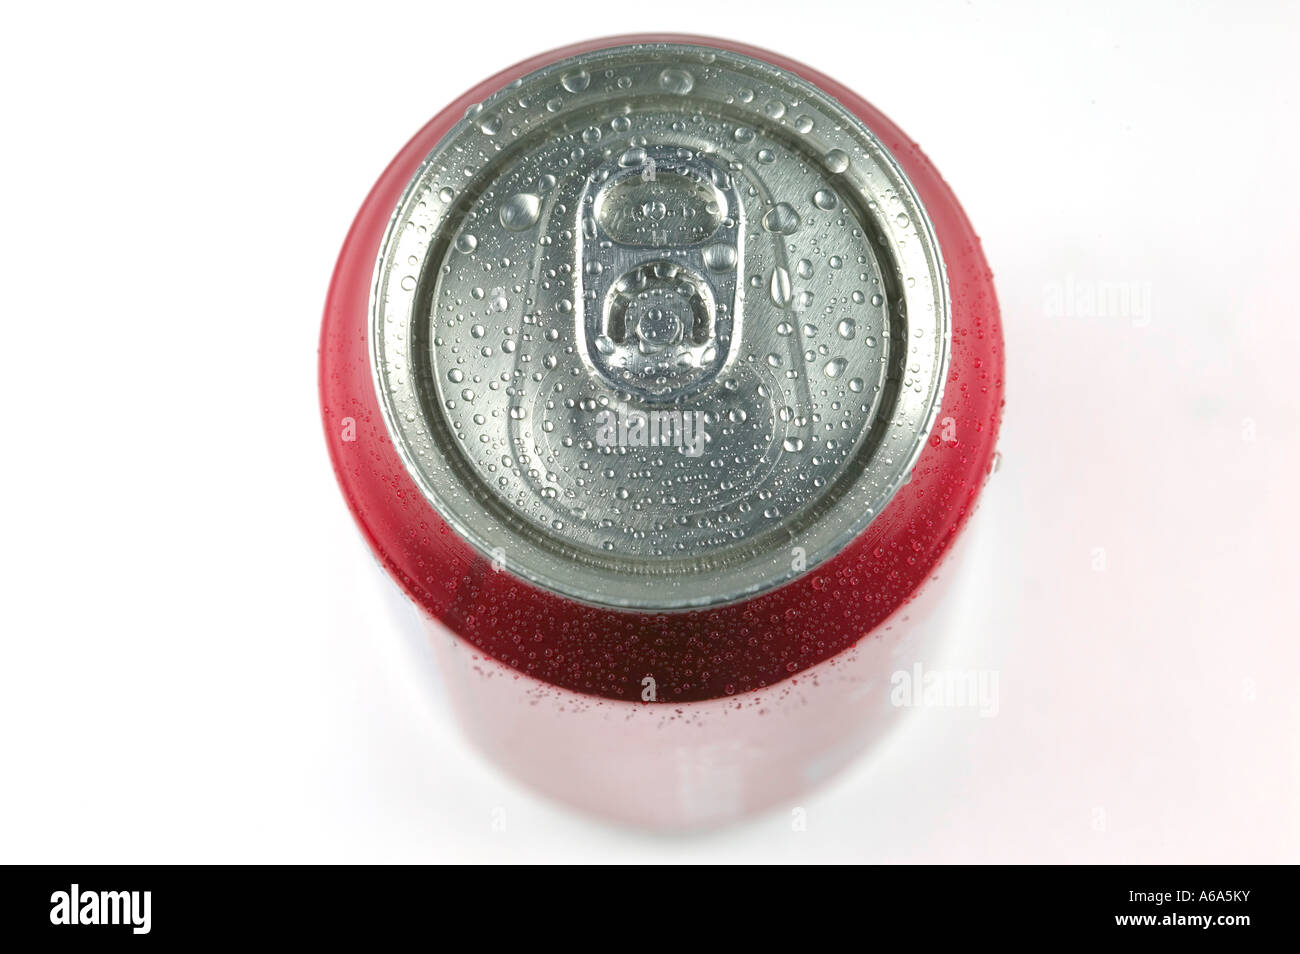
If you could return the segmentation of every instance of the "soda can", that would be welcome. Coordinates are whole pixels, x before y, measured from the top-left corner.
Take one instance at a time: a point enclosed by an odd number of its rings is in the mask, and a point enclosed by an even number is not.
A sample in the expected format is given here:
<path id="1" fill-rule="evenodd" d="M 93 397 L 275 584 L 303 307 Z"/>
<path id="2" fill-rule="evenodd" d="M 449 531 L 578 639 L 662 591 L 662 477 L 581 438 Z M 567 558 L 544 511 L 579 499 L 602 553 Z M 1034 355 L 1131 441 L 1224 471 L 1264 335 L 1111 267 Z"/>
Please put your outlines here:
<path id="1" fill-rule="evenodd" d="M 969 518 L 993 464 L 1004 393 L 1001 327 L 992 281 L 977 238 L 951 191 L 912 141 L 862 98 L 825 76 L 775 54 L 731 42 L 688 36 L 628 36 L 583 43 L 532 58 L 475 86 L 420 130 L 377 181 L 348 235 L 329 292 L 320 347 L 321 404 L 329 451 L 347 502 L 378 559 L 418 608 L 438 651 L 450 696 L 467 732 L 492 760 L 536 789 L 572 805 L 631 823 L 667 828 L 712 824 L 785 803 L 850 761 L 897 718 L 889 675 L 935 636 L 923 625 L 940 567 Z"/>

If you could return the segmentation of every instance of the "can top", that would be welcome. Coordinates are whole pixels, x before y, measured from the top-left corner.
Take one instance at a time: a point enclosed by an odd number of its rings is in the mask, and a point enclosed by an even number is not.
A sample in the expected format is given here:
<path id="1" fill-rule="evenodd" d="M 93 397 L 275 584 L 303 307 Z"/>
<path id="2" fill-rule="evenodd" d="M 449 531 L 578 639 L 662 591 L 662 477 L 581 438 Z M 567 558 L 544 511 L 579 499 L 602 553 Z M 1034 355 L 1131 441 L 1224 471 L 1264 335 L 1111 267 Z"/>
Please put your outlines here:
<path id="1" fill-rule="evenodd" d="M 469 111 L 425 158 L 394 213 L 376 267 L 371 306 L 373 367 L 385 424 L 412 478 L 446 521 L 493 562 L 546 589 L 593 605 L 642 610 L 688 609 L 731 602 L 777 587 L 835 554 L 883 509 L 915 464 L 939 406 L 950 344 L 947 280 L 932 226 L 910 183 L 875 135 L 840 104 L 794 74 L 742 54 L 698 45 L 658 43 L 607 48 L 565 59 L 513 82 Z"/>

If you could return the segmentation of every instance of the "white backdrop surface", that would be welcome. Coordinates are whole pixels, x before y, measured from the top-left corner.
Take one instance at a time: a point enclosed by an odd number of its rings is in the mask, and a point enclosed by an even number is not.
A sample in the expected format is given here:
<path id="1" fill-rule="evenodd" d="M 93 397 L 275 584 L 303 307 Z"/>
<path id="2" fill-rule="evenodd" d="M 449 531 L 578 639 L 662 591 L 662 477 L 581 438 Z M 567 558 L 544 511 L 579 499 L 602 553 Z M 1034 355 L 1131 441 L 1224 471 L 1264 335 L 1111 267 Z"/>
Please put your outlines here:
<path id="1" fill-rule="evenodd" d="M 223 4 L 202 12 L 159 4 L 19 6 L 6 16 L 0 72 L 7 97 L 0 198 L 5 347 L 0 646 L 0 861 L 70 862 L 323 860 L 1220 862 L 1300 860 L 1297 578 L 1300 338 L 1297 279 L 1300 9 L 1281 3 L 1090 3 L 1067 15 L 1034 3 L 754 3 L 738 4 Z M 480 760 L 452 724 L 410 614 L 368 555 L 334 485 L 316 412 L 316 338 L 329 272 L 355 210 L 387 161 L 424 121 L 473 82 L 535 52 L 593 35 L 654 29 L 722 36 L 780 51 L 839 79 L 881 107 L 921 144 L 954 188 L 983 239 L 1001 297 L 1009 363 L 1002 464 L 985 497 L 952 602 L 951 666 L 999 672 L 998 714 L 921 708 L 872 756 L 805 801 L 806 831 L 782 811 L 709 835 L 661 837 L 607 827 L 536 799 Z"/>

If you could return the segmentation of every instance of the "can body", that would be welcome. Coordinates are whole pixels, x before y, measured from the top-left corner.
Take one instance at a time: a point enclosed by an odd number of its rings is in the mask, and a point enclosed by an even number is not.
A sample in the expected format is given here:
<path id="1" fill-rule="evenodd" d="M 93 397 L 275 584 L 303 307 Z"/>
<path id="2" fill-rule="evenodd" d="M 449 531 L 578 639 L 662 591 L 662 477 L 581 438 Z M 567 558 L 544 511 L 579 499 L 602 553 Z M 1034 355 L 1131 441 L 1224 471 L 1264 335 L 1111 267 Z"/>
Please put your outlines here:
<path id="1" fill-rule="evenodd" d="M 467 733 L 499 764 L 535 787 L 568 803 L 632 823 L 677 826 L 719 822 L 789 799 L 849 761 L 897 717 L 889 698 L 889 674 L 943 632 L 932 583 L 969 516 L 992 465 L 1002 402 L 1001 328 L 991 278 L 976 236 L 946 185 L 911 141 L 854 93 L 796 63 L 736 44 L 686 37 L 633 37 L 596 41 L 543 55 L 487 80 L 445 109 L 410 141 L 371 191 L 343 248 L 327 302 L 320 355 L 322 410 L 330 452 L 348 503 L 378 557 L 423 613 Z M 823 255 L 759 269 L 736 259 L 760 237 L 793 250 L 821 209 L 862 238 L 849 213 L 848 150 L 819 148 L 826 190 L 810 186 L 801 236 L 798 205 L 755 198 L 739 155 L 766 162 L 743 120 L 727 126 L 722 150 L 679 148 L 693 130 L 614 140 L 633 109 L 584 127 L 558 165 L 595 168 L 573 179 L 572 201 L 553 198 L 533 184 L 500 190 L 485 224 L 470 207 L 437 252 L 430 242 L 430 293 L 410 307 L 421 316 L 449 301 L 458 313 L 434 325 L 426 351 L 444 347 L 462 365 L 436 368 L 440 403 L 397 414 L 386 388 L 401 386 L 407 338 L 379 341 L 394 320 L 377 315 L 417 279 L 392 271 L 393 296 L 385 292 L 383 263 L 417 259 L 392 250 L 423 227 L 400 216 L 435 201 L 438 149 L 459 136 L 497 148 L 512 119 L 531 108 L 529 78 L 563 62 L 549 109 L 572 92 L 576 101 L 607 79 L 605 104 L 620 93 L 620 68 L 588 69 L 589 57 L 612 48 L 647 49 L 656 57 L 657 96 L 695 96 L 735 55 L 799 80 L 851 115 L 878 143 L 877 175 L 899 177 L 879 194 L 864 184 L 860 218 L 875 214 L 898 234 L 880 258 L 934 248 L 933 301 L 913 302 L 901 281 L 893 328 L 899 370 L 880 373 L 885 392 L 925 392 L 932 401 L 908 420 L 900 398 L 882 418 L 915 439 L 914 456 L 881 452 L 849 474 L 813 472 L 809 484 L 855 481 L 831 519 L 734 563 L 697 556 L 689 571 L 655 578 L 655 562 L 615 564 L 670 522 L 678 498 L 645 496 L 666 518 L 638 525 L 646 510 L 610 503 L 608 561 L 590 558 L 571 534 L 588 512 L 493 546 L 495 526 L 514 520 L 499 501 L 467 511 L 436 467 L 475 431 L 467 372 L 504 354 L 463 365 L 464 347 L 492 335 L 493 301 L 522 353 L 534 336 L 512 328 L 513 288 L 466 281 L 466 295 L 452 285 L 466 249 L 486 260 L 490 226 L 505 240 L 547 229 L 537 217 L 575 211 L 574 228 L 556 227 L 556 242 L 591 243 L 570 256 L 589 303 L 605 303 L 605 324 L 563 326 L 575 368 L 548 395 L 586 373 L 633 406 L 680 408 L 711 388 L 721 391 L 752 374 L 759 395 L 793 379 L 838 386 L 845 359 L 817 344 L 819 334 L 841 348 L 877 346 L 866 316 L 856 331 L 850 315 L 870 309 L 870 280 L 891 288 L 889 270 L 860 266 L 867 296 L 833 289 L 821 314 L 839 338 L 797 307 L 799 274 L 840 269 L 833 236 L 815 243 Z M 799 353 L 760 348 L 758 362 L 720 353 L 744 335 L 769 334 L 756 319 L 744 332 L 732 327 L 743 297 L 804 327 L 808 372 L 795 372 Z M 758 138 L 831 126 L 796 94 L 759 103 L 729 94 L 720 100 L 757 116 Z M 779 401 L 763 433 L 779 458 L 793 457 L 849 391 L 839 390 L 809 422 Z M 653 349 L 664 329 L 698 358 L 642 378 L 611 380 Z M 455 436 L 433 454 L 403 430 L 406 420 L 427 414 L 452 420 Z M 528 393 L 528 368 L 505 386 L 524 421 L 540 419 L 545 406 Z M 520 322 L 564 322 L 583 296 L 575 292 L 545 317 L 519 304 Z M 669 256 L 659 250 L 671 228 L 695 229 L 707 217 L 708 243 L 687 236 Z M 492 195 L 492 187 L 443 187 L 448 207 Z M 710 313 L 704 331 L 672 325 L 679 294 L 689 299 L 681 314 Z M 737 455 L 707 465 L 674 459 L 683 474 L 722 474 Z M 609 469 L 638 452 L 592 447 L 592 460 Z M 538 258 L 539 289 L 569 274 Z M 707 413 L 722 444 L 740 427 Z M 639 333 L 641 343 L 611 368 L 603 362 Z M 576 488 L 590 487 L 588 462 L 575 455 Z M 862 404 L 863 442 L 878 409 Z M 772 500 L 772 488 L 754 484 L 753 502 Z M 462 311 L 473 332 L 451 340 Z M 932 355 L 912 340 L 941 342 L 944 354 Z M 583 181 L 603 189 L 594 202 L 581 196 Z M 502 253 L 487 261 L 501 273 L 513 260 Z M 922 306 L 945 318 L 926 326 Z M 606 340 L 612 313 L 622 334 Z M 754 512 L 743 500 L 731 517 Z"/>

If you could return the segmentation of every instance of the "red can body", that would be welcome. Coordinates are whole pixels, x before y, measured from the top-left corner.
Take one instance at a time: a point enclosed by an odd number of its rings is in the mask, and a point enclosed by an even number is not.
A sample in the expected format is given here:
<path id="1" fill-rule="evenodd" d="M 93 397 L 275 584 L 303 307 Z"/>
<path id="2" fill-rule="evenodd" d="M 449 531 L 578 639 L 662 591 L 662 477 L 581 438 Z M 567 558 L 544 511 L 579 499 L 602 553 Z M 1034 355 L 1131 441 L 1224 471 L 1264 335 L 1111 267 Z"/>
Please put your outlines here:
<path id="1" fill-rule="evenodd" d="M 421 611 L 444 660 L 445 675 L 468 732 L 493 759 L 527 783 L 572 804 L 630 822 L 662 826 L 709 823 L 782 802 L 848 761 L 894 719 L 887 685 L 904 647 L 933 635 L 921 623 L 928 601 L 917 602 L 966 525 L 992 466 L 1003 403 L 1002 333 L 991 274 L 975 233 L 949 188 L 912 140 L 867 102 L 828 77 L 771 53 L 720 40 L 656 35 L 596 40 L 537 56 L 496 75 L 454 101 L 416 134 L 385 171 L 360 209 L 339 258 L 326 305 L 320 351 L 321 406 L 329 452 L 350 509 L 381 563 Z M 859 118 L 890 151 L 926 206 L 946 268 L 951 305 L 951 348 L 940 412 L 911 478 L 861 534 L 838 555 L 784 586 L 743 602 L 700 610 L 648 614 L 588 606 L 539 588 L 497 568 L 449 527 L 412 480 L 386 429 L 376 392 L 369 338 L 369 304 L 376 256 L 394 208 L 424 158 L 472 104 L 517 78 L 564 57 L 616 44 L 681 41 L 737 51 L 788 70 L 818 87 Z"/>

